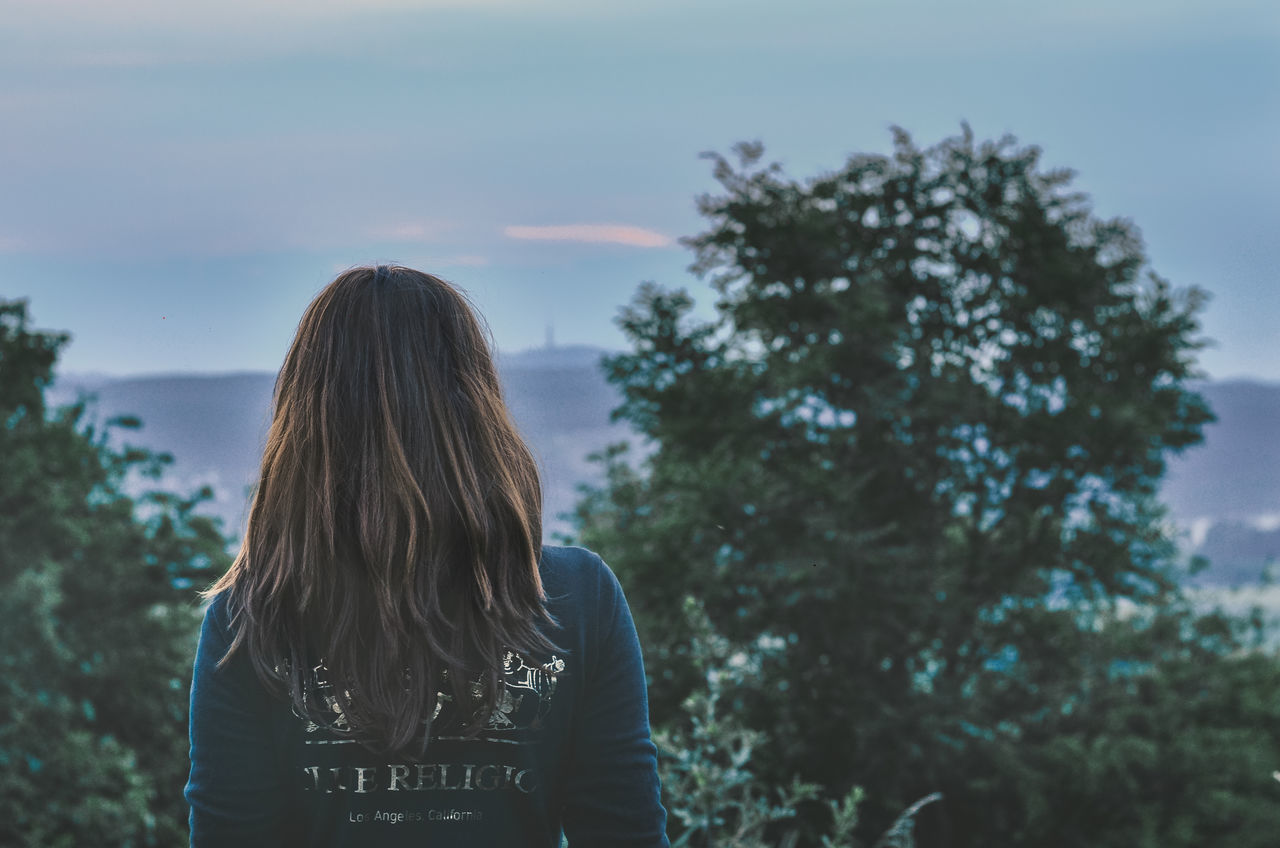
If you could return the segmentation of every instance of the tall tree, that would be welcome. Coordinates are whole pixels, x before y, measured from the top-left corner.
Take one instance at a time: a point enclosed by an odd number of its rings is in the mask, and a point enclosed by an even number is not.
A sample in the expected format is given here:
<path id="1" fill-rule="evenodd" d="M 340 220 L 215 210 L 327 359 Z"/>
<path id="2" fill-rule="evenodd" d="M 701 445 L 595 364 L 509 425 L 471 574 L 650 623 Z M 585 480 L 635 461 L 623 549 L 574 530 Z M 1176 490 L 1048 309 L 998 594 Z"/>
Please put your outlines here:
<path id="1" fill-rule="evenodd" d="M 856 155 L 837 171 L 799 182 L 762 161 L 760 145 L 738 145 L 737 164 L 711 154 L 722 191 L 698 201 L 709 228 L 686 243 L 697 252 L 693 269 L 718 291 L 716 321 L 692 323 L 688 293 L 645 284 L 619 321 L 635 350 L 606 360 L 606 371 L 625 397 L 613 417 L 627 420 L 657 448 L 637 471 L 620 445 L 604 453 L 606 485 L 585 491 L 576 515 L 581 542 L 606 552 L 627 583 L 647 645 L 655 719 L 663 722 L 696 684 L 678 598 L 700 597 L 716 627 L 738 641 L 771 632 L 789 641 L 787 657 L 769 667 L 767 687 L 740 695 L 743 712 L 772 739 L 758 766 L 781 786 L 794 773 L 842 793 L 855 783 L 867 789 L 866 827 L 874 833 L 915 799 L 939 789 L 950 799 L 938 808 L 957 845 L 1007 844 L 1032 800 L 1004 801 L 971 770 L 995 769 L 1006 789 L 1016 771 L 999 741 L 1044 725 L 1063 699 L 1088 697 L 1075 652 L 1122 601 L 1166 607 L 1177 600 L 1176 551 L 1156 489 L 1169 453 L 1197 443 L 1211 412 L 1187 384 L 1194 376 L 1201 291 L 1178 291 L 1149 269 L 1138 229 L 1125 219 L 1097 220 L 1067 170 L 1041 171 L 1037 147 L 1019 148 L 1011 137 L 978 145 L 966 124 L 962 134 L 923 151 L 895 127 L 893 156 Z M 965 815 L 962 804 L 984 804 L 985 824 Z M 1107 671 L 1138 667 L 1112 655 Z"/>
<path id="2" fill-rule="evenodd" d="M 158 476 L 169 457 L 133 448 L 115 449 L 108 443 L 111 427 L 138 427 L 136 419 L 118 419 L 101 428 L 88 420 L 86 401 L 50 413 L 43 398 L 66 335 L 30 329 L 26 301 L 0 301 L 0 670 L 0 844 L 19 846 L 128 846 L 185 844 L 186 807 L 181 794 L 187 767 L 186 713 L 192 653 L 200 619 L 192 586 L 206 583 L 228 564 L 224 541 L 214 521 L 191 512 L 210 492 L 185 497 L 152 491 L 137 502 L 121 491 L 132 474 Z"/>

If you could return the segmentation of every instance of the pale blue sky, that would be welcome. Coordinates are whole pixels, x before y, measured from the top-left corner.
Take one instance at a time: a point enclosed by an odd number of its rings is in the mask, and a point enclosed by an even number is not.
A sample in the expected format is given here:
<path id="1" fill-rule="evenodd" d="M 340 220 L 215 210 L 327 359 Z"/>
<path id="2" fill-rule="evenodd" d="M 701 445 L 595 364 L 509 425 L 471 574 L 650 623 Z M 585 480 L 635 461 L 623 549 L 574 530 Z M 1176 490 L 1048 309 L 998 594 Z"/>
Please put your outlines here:
<path id="1" fill-rule="evenodd" d="M 1178 285 L 1197 284 L 1213 292 L 1204 331 L 1218 342 L 1201 359 L 1211 376 L 1280 379 L 1280 279 L 1280 14 L 1269 0 L 1078 0 L 1072 3 L 983 0 L 868 0 L 582 2 L 331 0 L 120 0 L 0 0 L 0 297 L 28 296 L 36 325 L 72 331 L 63 369 L 112 373 L 277 369 L 305 303 L 343 266 L 395 260 L 438 273 L 467 289 L 486 316 L 502 351 L 540 345 L 552 320 L 557 342 L 625 346 L 613 319 L 643 279 L 690 289 L 709 318 L 713 293 L 685 271 L 692 256 L 674 240 L 701 229 L 692 198 L 716 187 L 699 152 L 755 138 L 796 177 L 838 167 L 850 153 L 890 151 L 889 124 L 901 124 L 924 147 L 956 133 L 967 119 L 980 139 L 1009 133 L 1044 149 L 1043 166 L 1075 168 L 1099 215 L 1131 217 L 1142 229 L 1154 269 Z"/>

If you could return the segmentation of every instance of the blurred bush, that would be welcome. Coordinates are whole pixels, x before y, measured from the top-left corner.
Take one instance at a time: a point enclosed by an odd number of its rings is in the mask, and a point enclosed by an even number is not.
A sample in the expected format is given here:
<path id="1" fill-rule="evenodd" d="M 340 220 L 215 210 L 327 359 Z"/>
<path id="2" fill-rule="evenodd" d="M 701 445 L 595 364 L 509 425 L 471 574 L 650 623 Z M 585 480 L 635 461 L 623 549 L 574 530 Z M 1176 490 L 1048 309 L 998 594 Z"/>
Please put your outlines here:
<path id="1" fill-rule="evenodd" d="M 107 442 L 110 428 L 138 426 L 136 421 L 120 420 L 101 426 L 89 419 L 87 399 L 50 412 L 43 402 L 59 349 L 69 336 L 30 329 L 25 301 L 0 301 L 0 845 L 42 847 L 186 845 L 186 808 L 181 792 L 187 776 L 187 704 L 192 656 L 200 619 L 192 585 L 203 586 L 229 564 L 217 524 L 192 512 L 209 494 L 206 489 L 187 498 L 156 491 L 132 499 L 121 492 L 129 478 L 156 479 L 170 458 L 134 448 L 111 449 Z"/>

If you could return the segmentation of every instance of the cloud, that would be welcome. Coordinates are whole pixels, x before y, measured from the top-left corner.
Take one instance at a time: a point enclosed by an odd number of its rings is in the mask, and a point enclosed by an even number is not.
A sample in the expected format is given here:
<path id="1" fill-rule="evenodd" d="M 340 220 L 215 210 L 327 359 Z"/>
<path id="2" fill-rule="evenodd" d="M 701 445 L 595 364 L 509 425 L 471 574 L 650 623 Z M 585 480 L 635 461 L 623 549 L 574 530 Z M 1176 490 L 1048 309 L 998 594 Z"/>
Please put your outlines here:
<path id="1" fill-rule="evenodd" d="M 420 221 L 408 221 L 386 226 L 373 228 L 368 231 L 369 236 L 379 241 L 420 243 L 433 241 L 440 236 L 442 227 L 433 223 Z"/>
<path id="2" fill-rule="evenodd" d="M 507 226 L 502 233 L 509 238 L 526 240 L 566 241 L 588 243 L 606 243 L 648 248 L 666 247 L 672 243 L 671 238 L 655 231 L 631 225 L 590 224 L 551 226 Z"/>
<path id="3" fill-rule="evenodd" d="M 429 13 L 448 11 L 507 11 L 537 13 L 541 7 L 570 10 L 585 4 L 580 0 L 449 0 L 189 0 L 180 4 L 167 0 L 121 0 L 108 4 L 95 0 L 5 0 L 6 13 L 24 24 L 61 22 L 74 31 L 83 31 L 87 27 L 114 26 L 124 22 L 135 28 L 161 27 L 171 31 L 198 31 L 211 26 L 218 28 L 250 24 L 278 26 L 316 21 L 338 21 L 390 12 Z"/>
<path id="4" fill-rule="evenodd" d="M 190 0 L 177 8 L 168 0 L 120 0 L 112 5 L 115 12 L 144 18 L 168 20 L 198 20 L 207 15 L 251 15 L 254 11 L 298 15 L 323 16 L 376 10 L 434 10 L 466 7 L 475 5 L 525 7 L 535 5 L 527 0 Z M 42 12 L 70 17 L 100 13 L 107 16 L 99 0 L 8 0 L 9 9 L 32 14 Z"/>
<path id="5" fill-rule="evenodd" d="M 182 58 L 174 54 L 144 51 L 117 51 L 107 50 L 100 51 L 73 52 L 63 58 L 63 62 L 69 67 L 85 69 L 124 69 L 155 68 L 179 62 Z"/>
<path id="6" fill-rule="evenodd" d="M 487 257 L 481 255 L 469 254 L 460 254 L 445 257 L 440 260 L 440 264 L 448 266 L 455 266 L 476 267 L 487 266 L 490 261 Z"/>

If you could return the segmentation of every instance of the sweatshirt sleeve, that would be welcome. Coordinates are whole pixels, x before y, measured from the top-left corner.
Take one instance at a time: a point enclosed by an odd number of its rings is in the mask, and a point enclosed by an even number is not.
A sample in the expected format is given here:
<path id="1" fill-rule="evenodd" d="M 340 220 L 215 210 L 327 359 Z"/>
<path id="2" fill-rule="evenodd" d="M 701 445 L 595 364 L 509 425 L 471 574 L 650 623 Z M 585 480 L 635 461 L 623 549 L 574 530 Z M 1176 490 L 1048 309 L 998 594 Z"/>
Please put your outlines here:
<path id="1" fill-rule="evenodd" d="M 665 831 L 667 814 L 661 803 L 656 748 L 650 737 L 646 680 L 637 632 L 621 587 L 614 573 L 600 560 L 599 598 L 595 644 L 588 651 L 582 710 L 575 723 L 563 821 L 569 848 L 594 848 L 598 846 L 641 846 L 657 848 L 669 846 Z"/>
<path id="2" fill-rule="evenodd" d="M 217 667 L 229 644 L 224 597 L 219 597 L 207 608 L 196 652 L 190 703 L 190 775 L 184 793 L 190 809 L 191 848 L 275 846 L 282 844 L 280 828 L 284 792 L 274 753 L 270 715 L 270 697 L 257 678 L 245 654 L 239 654 L 221 668 Z"/>

